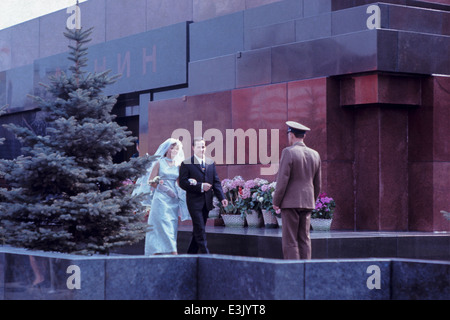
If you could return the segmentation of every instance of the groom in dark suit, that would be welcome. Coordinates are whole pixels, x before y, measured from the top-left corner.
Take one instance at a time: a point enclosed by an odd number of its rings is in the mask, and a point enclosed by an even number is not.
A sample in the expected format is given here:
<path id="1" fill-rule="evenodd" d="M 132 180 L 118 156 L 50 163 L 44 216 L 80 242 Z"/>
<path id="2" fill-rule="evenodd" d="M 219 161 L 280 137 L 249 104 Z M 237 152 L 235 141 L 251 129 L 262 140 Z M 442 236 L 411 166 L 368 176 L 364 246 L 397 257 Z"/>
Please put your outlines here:
<path id="1" fill-rule="evenodd" d="M 186 200 L 189 212 L 191 216 L 193 225 L 193 236 L 188 251 L 189 254 L 201 253 L 208 254 L 209 251 L 207 247 L 205 227 L 209 212 L 213 207 L 213 197 L 214 195 L 221 201 L 223 206 L 227 206 L 228 202 L 224 196 L 220 181 L 216 171 L 215 164 L 213 160 L 205 157 L 206 146 L 203 138 L 194 138 L 192 146 L 195 155 L 181 163 L 179 177 L 179 186 L 186 191 Z"/>

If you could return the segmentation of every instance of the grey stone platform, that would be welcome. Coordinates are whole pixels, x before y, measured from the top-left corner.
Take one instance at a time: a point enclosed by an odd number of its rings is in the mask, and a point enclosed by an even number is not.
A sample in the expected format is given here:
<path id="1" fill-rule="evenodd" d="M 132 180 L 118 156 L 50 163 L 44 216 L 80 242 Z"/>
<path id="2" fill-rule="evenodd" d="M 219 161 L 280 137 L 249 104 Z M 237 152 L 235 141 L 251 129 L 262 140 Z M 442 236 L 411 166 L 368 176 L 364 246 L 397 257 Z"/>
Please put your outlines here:
<path id="1" fill-rule="evenodd" d="M 377 258 L 403 258 L 437 260 L 450 260 L 450 233 L 414 232 L 365 232 L 343 231 L 319 232 L 311 231 L 312 243 L 312 259 Z M 206 226 L 208 246 L 211 253 L 217 254 L 252 257 L 282 259 L 281 242 L 281 229 L 251 228 L 235 228 Z M 191 239 L 192 226 L 180 226 L 178 236 L 178 253 L 186 253 Z M 143 241 L 133 246 L 118 250 L 118 253 L 139 255 L 144 254 L 144 245 Z"/>
<path id="2" fill-rule="evenodd" d="M 47 253 L 0 246 L 0 300 L 38 299 L 93 300 L 302 300 L 337 300 L 360 299 L 374 300 L 409 299 L 450 299 L 450 262 L 403 259 L 347 259 L 298 261 L 213 255 L 146 256 L 126 256 L 122 255 L 85 257 L 65 254 Z M 45 280 L 37 287 L 31 286 L 37 274 Z M 70 267 L 79 270 L 74 272 Z"/>

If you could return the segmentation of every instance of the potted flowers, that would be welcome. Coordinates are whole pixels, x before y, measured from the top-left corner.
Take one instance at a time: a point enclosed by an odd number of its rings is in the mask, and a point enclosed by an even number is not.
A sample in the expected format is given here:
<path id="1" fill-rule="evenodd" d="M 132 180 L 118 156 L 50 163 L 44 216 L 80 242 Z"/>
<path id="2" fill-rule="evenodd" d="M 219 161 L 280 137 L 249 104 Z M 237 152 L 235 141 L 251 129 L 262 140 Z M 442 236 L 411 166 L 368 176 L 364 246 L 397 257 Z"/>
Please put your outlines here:
<path id="1" fill-rule="evenodd" d="M 333 213 L 336 206 L 334 199 L 330 197 L 328 197 L 326 193 L 321 193 L 318 198 L 316 202 L 316 206 L 312 213 L 311 218 L 311 223 L 313 230 L 318 231 L 326 231 L 330 230 L 331 225 L 333 216 Z"/>
<path id="2" fill-rule="evenodd" d="M 245 181 L 239 176 L 234 177 L 236 178 L 230 179 L 225 179 L 221 181 L 223 191 L 228 201 L 228 205 L 225 207 L 221 207 L 221 217 L 223 218 L 225 226 L 232 227 L 244 227 L 245 223 L 245 214 L 242 214 L 239 210 L 239 203 L 238 205 L 239 197 L 239 190 L 243 188 Z"/>
<path id="3" fill-rule="evenodd" d="M 261 205 L 258 200 L 257 193 L 261 186 L 268 183 L 266 180 L 258 178 L 246 181 L 243 188 L 239 189 L 239 195 L 237 203 L 240 211 L 246 216 L 247 224 L 250 227 L 261 227 L 263 224 L 263 220 L 261 212 Z"/>
<path id="4" fill-rule="evenodd" d="M 267 228 L 276 228 L 279 224 L 281 227 L 281 219 L 280 212 L 276 212 L 272 204 L 273 195 L 276 186 L 276 182 L 273 182 L 269 184 L 269 183 L 261 185 L 257 192 L 256 191 L 256 196 L 260 204 L 264 220 L 265 226 Z"/>

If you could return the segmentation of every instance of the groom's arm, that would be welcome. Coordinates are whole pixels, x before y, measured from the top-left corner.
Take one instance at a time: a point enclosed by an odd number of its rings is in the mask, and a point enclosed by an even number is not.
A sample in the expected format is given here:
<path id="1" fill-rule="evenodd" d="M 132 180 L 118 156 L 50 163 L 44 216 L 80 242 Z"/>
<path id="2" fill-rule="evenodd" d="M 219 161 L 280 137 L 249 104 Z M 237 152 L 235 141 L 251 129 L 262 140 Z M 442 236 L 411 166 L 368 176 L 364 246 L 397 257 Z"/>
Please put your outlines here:
<path id="1" fill-rule="evenodd" d="M 225 198 L 221 184 L 221 182 L 218 176 L 216 169 L 215 164 L 211 164 L 213 165 L 213 182 L 212 184 L 214 193 L 220 202 L 221 201 Z"/>
<path id="2" fill-rule="evenodd" d="M 201 183 L 197 182 L 197 185 L 191 185 L 189 181 L 190 175 L 188 166 L 184 163 L 182 162 L 180 166 L 179 173 L 179 184 L 181 188 L 187 192 L 196 193 L 201 193 Z"/>

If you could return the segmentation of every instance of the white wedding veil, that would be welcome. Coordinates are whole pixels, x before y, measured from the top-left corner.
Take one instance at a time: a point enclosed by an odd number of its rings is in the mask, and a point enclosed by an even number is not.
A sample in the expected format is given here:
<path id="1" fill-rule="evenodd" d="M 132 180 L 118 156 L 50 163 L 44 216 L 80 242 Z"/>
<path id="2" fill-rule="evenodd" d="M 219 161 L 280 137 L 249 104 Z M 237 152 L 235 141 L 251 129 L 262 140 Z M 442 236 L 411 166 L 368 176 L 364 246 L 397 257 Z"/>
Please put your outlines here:
<path id="1" fill-rule="evenodd" d="M 172 138 L 169 138 L 159 146 L 157 150 L 154 155 L 162 158 L 166 156 L 166 154 L 171 146 L 175 144 L 179 147 L 179 149 L 178 153 L 174 159 L 172 159 L 175 163 L 176 166 L 180 166 L 181 162 L 185 160 L 184 157 L 183 146 L 180 140 Z"/>
<path id="2" fill-rule="evenodd" d="M 141 194 L 151 194 L 152 190 L 148 183 L 148 181 L 154 166 L 159 160 L 165 157 L 169 149 L 173 144 L 177 144 L 179 148 L 178 154 L 176 156 L 173 160 L 175 165 L 179 166 L 184 159 L 184 155 L 183 148 L 181 141 L 173 138 L 169 138 L 160 145 L 154 155 L 156 159 L 147 169 L 146 173 L 136 181 L 136 184 L 132 194 L 133 196 Z M 144 201 L 142 201 L 142 205 L 146 206 L 150 206 L 151 204 L 152 197 L 148 196 L 150 197 L 145 197 Z"/>

